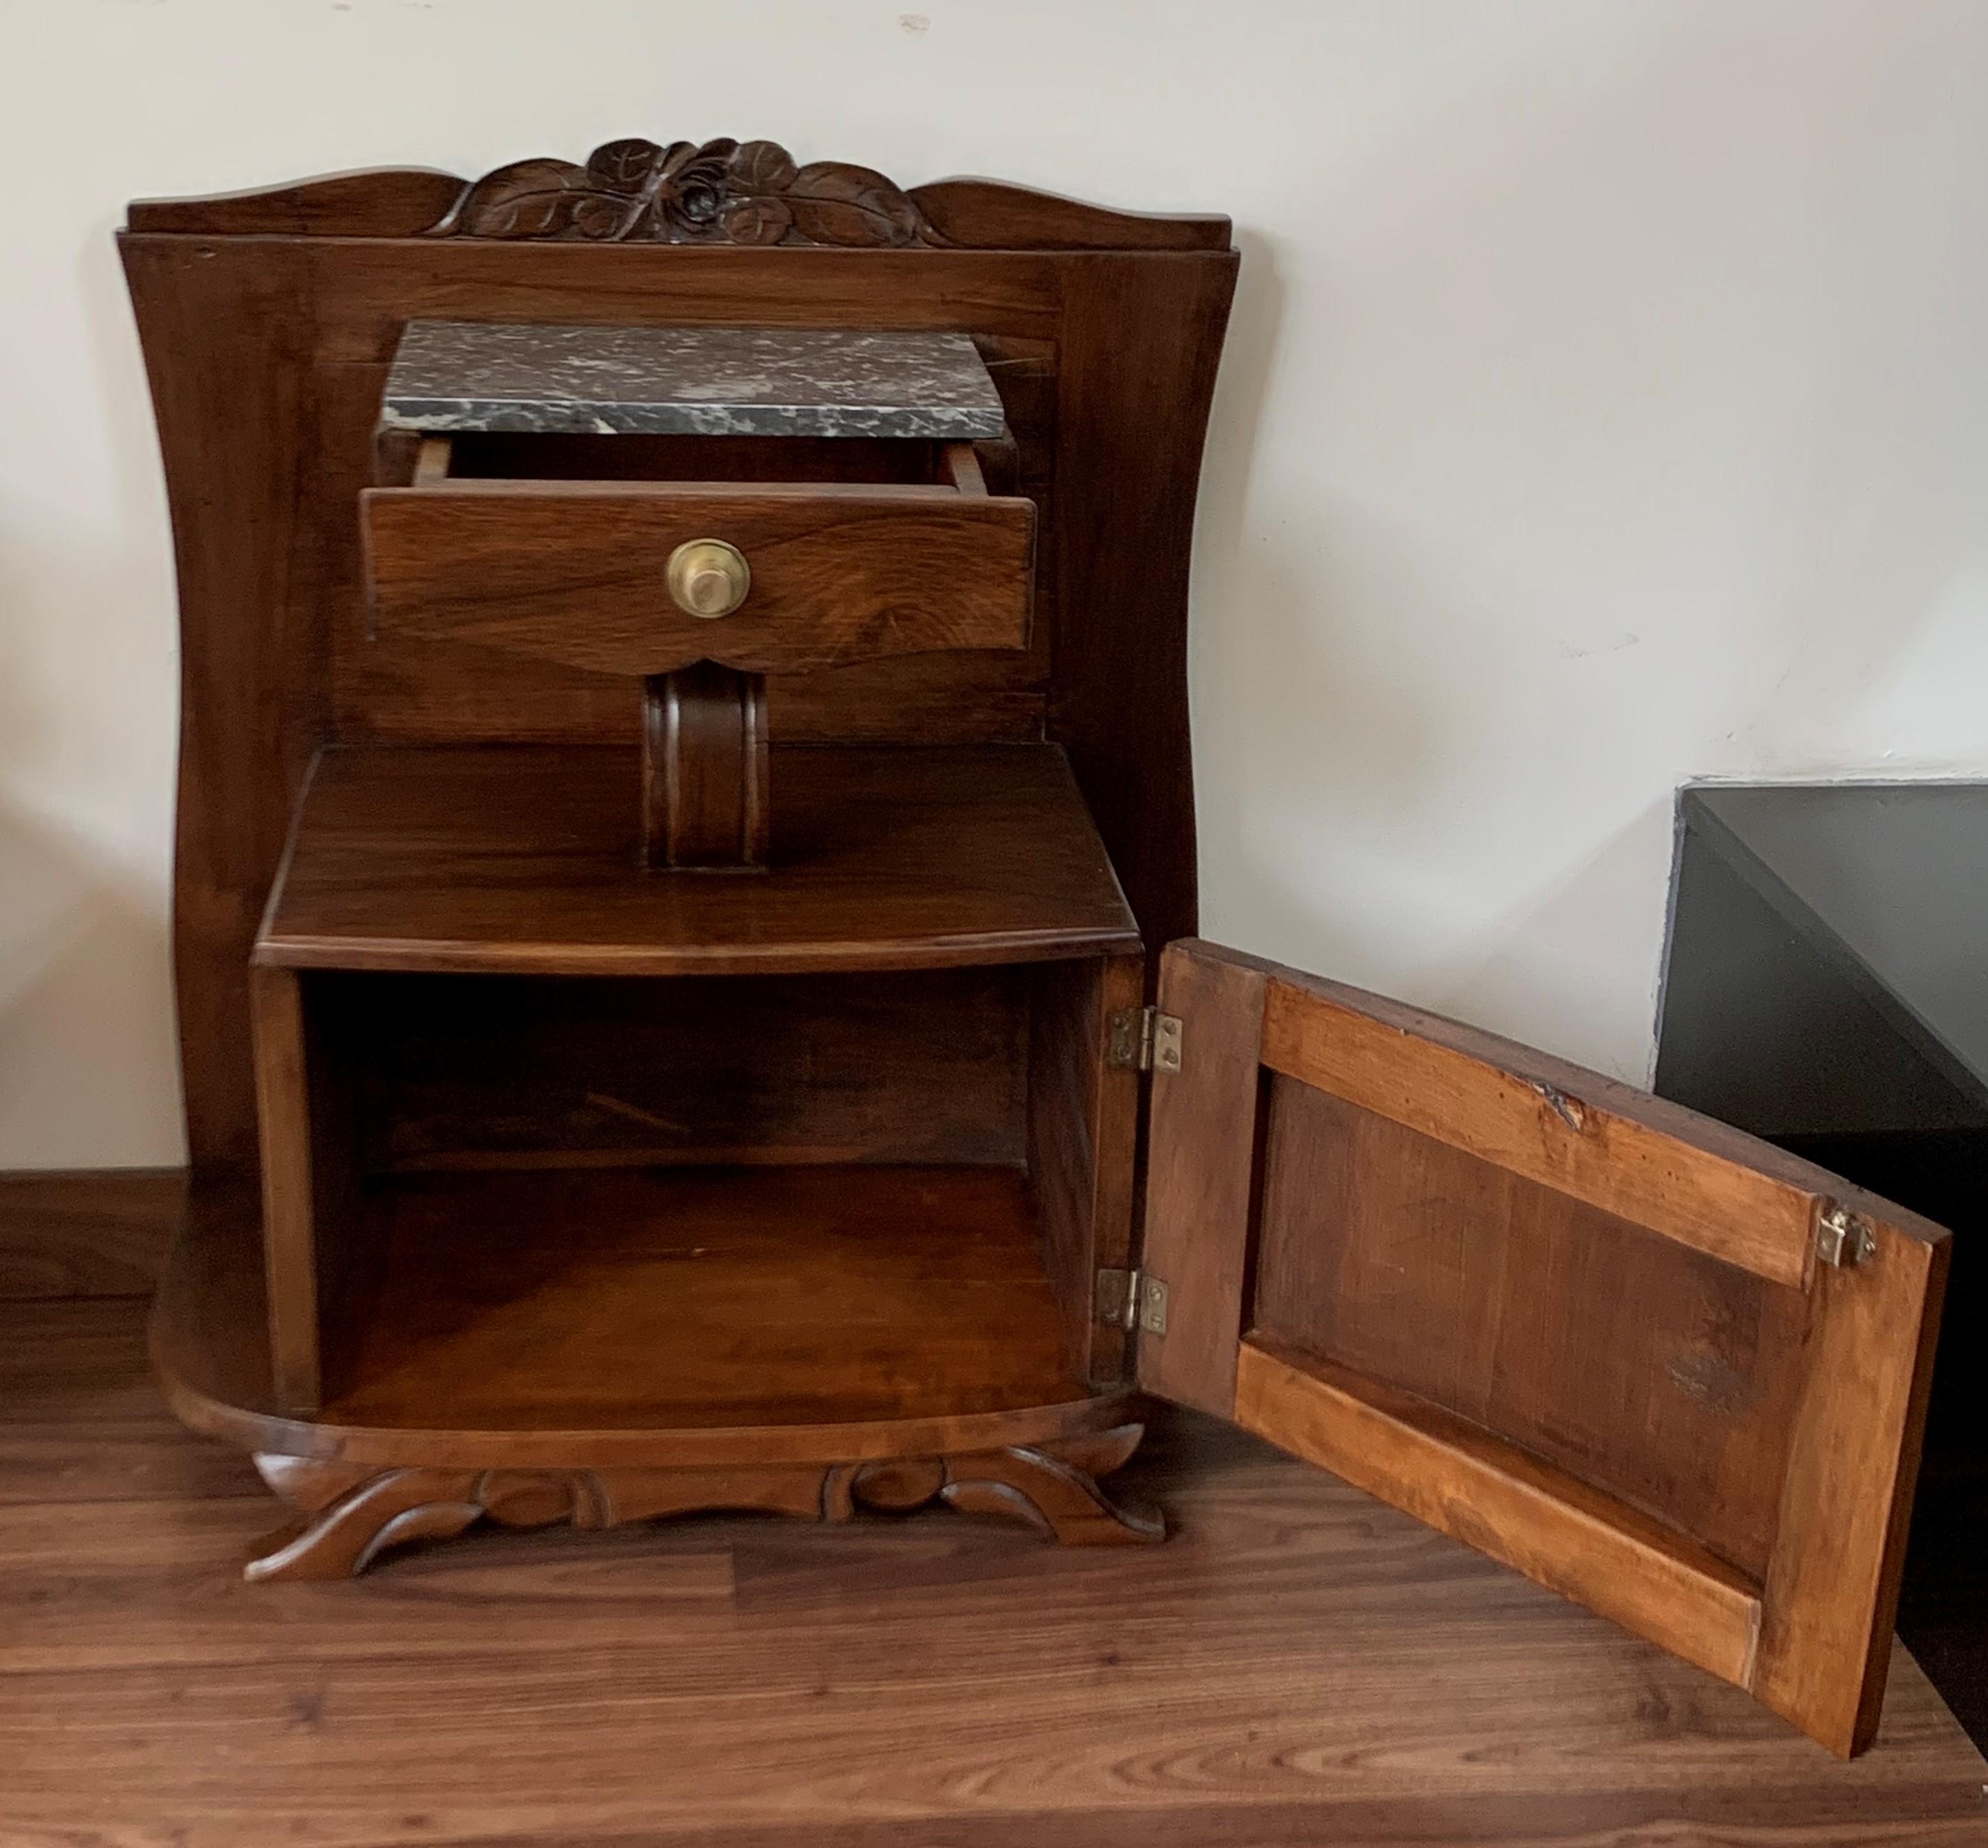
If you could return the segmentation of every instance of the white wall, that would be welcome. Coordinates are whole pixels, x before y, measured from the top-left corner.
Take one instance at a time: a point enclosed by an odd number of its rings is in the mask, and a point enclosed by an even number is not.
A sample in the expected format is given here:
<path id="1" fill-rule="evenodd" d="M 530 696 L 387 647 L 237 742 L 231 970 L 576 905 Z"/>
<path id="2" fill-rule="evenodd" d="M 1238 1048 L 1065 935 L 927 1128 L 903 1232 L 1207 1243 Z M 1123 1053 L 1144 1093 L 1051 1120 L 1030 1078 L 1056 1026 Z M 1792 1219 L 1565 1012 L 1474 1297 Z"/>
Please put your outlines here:
<path id="1" fill-rule="evenodd" d="M 611 136 L 772 135 L 808 157 L 859 160 L 908 183 L 958 171 L 1006 176 L 1125 206 L 1232 213 L 1246 261 L 1206 470 L 1194 590 L 1195 688 L 1208 934 L 1425 1002 L 1637 1078 L 1648 1065 L 1674 784 L 1689 775 L 1988 772 L 1988 6 L 1978 0 L 1232 0 L 1232 4 L 727 0 L 5 0 L 0 137 L 7 259 L 0 281 L 0 1167 L 168 1162 L 179 1152 L 165 918 L 175 691 L 169 543 L 143 382 L 110 236 L 128 197 L 232 188 L 367 164 L 434 164 L 468 174 L 532 152 L 577 157 Z"/>

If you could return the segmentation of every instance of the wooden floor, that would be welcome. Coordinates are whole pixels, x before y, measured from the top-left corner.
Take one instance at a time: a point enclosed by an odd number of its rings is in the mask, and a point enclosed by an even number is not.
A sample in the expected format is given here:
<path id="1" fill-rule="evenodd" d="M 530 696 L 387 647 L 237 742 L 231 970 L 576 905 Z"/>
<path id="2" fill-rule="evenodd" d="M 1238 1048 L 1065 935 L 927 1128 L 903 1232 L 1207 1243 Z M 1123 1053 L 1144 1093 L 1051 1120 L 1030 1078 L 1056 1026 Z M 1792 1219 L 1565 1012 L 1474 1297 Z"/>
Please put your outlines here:
<path id="1" fill-rule="evenodd" d="M 1165 1504 L 1178 1532 L 1165 1546 L 1083 1554 L 945 1512 L 828 1530 L 765 1519 L 706 1519 L 604 1534 L 478 1532 L 347 1585 L 246 1587 L 235 1568 L 276 1511 L 244 1460 L 178 1432 L 146 1378 L 140 1301 L 106 1297 L 0 1303 L 0 1843 L 5 1848 L 354 1848 L 393 1843 L 482 1848 L 1016 1848 L 1159 1845 L 1550 1843 L 1558 1846 L 1988 1843 L 1988 1769 L 1902 1650 L 1878 1746 L 1843 1766 L 1733 1691 L 1318 1474 L 1202 1420 L 1172 1424 L 1120 1481 Z"/>

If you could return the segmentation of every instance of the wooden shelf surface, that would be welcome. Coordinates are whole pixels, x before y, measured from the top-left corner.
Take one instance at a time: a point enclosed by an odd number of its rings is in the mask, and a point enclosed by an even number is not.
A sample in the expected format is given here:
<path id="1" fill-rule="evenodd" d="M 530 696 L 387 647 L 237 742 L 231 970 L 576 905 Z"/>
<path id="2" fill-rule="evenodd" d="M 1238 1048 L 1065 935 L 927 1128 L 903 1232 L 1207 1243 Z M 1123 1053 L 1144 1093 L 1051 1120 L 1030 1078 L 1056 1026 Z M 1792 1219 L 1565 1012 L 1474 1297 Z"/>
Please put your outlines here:
<path id="1" fill-rule="evenodd" d="M 648 872 L 640 865 L 637 753 L 614 746 L 334 747 L 321 755 L 306 790 L 255 951 L 259 963 L 299 968 L 651 975 L 916 968 L 1050 960 L 1138 949 L 1139 935 L 1095 827 L 1058 746 L 1015 744 L 939 748 L 776 747 L 773 755 L 773 863 L 765 872 Z"/>
<path id="2" fill-rule="evenodd" d="M 1025 1176 L 1017 1169 L 849 1165 L 749 1169 L 601 1169 L 418 1176 L 378 1184 L 370 1199 L 383 1260 L 352 1345 L 345 1389 L 313 1418 L 286 1417 L 274 1407 L 269 1383 L 257 1218 L 246 1193 L 198 1196 L 163 1285 L 154 1330 L 154 1357 L 175 1410 L 191 1423 L 264 1451 L 418 1463 L 476 1433 L 492 1454 L 521 1464 L 553 1458 L 564 1465 L 851 1459 L 1043 1440 L 1121 1416 L 1124 1394 L 1099 1396 L 1075 1372 L 1039 1247 L 1039 1222 Z"/>
<path id="3" fill-rule="evenodd" d="M 833 1166 L 734 1169 L 615 1169 L 408 1178 L 385 1185 L 374 1198 L 387 1255 L 378 1301 L 355 1351 L 353 1388 L 326 1408 L 333 1417 L 385 1425 L 447 1414 L 475 1428 L 580 1425 L 749 1426 L 973 1414 L 1084 1396 L 1069 1371 L 1024 1178 L 1014 1169 Z"/>

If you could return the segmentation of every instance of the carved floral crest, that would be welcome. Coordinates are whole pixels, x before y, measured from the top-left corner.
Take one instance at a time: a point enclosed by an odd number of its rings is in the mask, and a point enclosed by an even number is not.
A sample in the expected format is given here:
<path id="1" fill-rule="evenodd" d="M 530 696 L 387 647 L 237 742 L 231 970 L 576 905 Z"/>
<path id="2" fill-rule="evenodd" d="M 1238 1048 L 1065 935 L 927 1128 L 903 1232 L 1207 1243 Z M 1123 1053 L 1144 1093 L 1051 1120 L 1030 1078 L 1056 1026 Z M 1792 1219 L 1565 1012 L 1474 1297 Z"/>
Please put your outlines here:
<path id="1" fill-rule="evenodd" d="M 501 239 L 891 247 L 942 242 L 917 205 L 887 177 L 867 168 L 826 161 L 799 166 L 785 149 L 769 140 L 675 142 L 665 147 L 644 139 L 624 139 L 597 147 L 584 165 L 549 158 L 531 159 L 501 167 L 470 184 L 431 235 Z"/>

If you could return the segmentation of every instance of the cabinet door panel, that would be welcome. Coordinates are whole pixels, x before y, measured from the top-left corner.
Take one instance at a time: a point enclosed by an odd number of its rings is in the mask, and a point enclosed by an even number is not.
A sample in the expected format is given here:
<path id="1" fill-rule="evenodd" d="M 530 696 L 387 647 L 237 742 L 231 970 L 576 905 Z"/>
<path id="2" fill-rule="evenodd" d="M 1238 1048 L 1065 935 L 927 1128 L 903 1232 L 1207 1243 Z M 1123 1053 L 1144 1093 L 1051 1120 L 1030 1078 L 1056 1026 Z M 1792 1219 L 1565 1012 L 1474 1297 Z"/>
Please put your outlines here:
<path id="1" fill-rule="evenodd" d="M 1168 1286 L 1167 1329 L 1141 1335 L 1139 1377 L 1150 1389 L 1226 1416 L 1743 1687 L 1839 1753 L 1861 1749 L 1876 1724 L 1946 1252 L 1944 1232 L 1736 1131 L 1543 1054 L 1381 999 L 1192 942 L 1168 950 L 1160 1004 L 1182 1019 L 1182 1070 L 1156 1078 L 1143 1268 Z M 1843 1215 L 1861 1262 L 1824 1262 L 1824 1234 Z"/>

